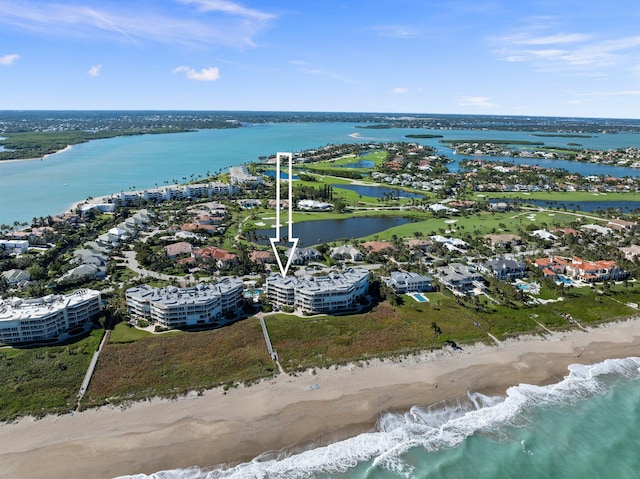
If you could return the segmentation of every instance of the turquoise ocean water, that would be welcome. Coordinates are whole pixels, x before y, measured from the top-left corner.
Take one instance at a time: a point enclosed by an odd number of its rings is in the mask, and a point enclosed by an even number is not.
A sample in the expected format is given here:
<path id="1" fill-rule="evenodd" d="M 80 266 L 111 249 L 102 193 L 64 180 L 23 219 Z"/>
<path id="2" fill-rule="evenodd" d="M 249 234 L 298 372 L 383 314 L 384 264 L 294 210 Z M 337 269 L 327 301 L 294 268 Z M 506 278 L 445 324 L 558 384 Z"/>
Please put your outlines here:
<path id="1" fill-rule="evenodd" d="M 591 479 L 640 477 L 640 357 L 604 361 L 590 366 L 572 365 L 563 381 L 547 386 L 520 385 L 509 388 L 506 397 L 488 397 L 472 393 L 462 400 L 425 407 L 417 405 L 404 413 L 382 414 L 373 431 L 328 446 L 282 457 L 264 456 L 230 469 L 205 470 L 194 468 L 163 471 L 150 475 L 128 476 L 137 479 L 295 478 L 338 479 L 516 478 L 520 479 L 561 478 Z"/>
<path id="2" fill-rule="evenodd" d="M 190 133 L 125 137 L 94 141 L 73 146 L 70 150 L 39 160 L 11 162 L 0 162 L 0 223 L 11 224 L 15 221 L 30 222 L 32 218 L 65 212 L 73 203 L 92 196 L 96 197 L 133 189 L 151 188 L 175 181 L 182 183 L 233 166 L 255 161 L 262 157 L 281 151 L 299 151 L 334 144 L 353 142 L 362 143 L 392 141 L 411 141 L 435 147 L 442 153 L 450 156 L 451 150 L 440 143 L 438 138 L 428 139 L 406 139 L 405 134 L 425 133 L 440 134 L 447 139 L 512 139 L 542 140 L 528 132 L 394 129 L 384 130 L 361 129 L 350 123 L 288 123 L 284 124 L 263 124 L 235 129 L 206 130 Z M 537 164 L 544 167 L 559 167 L 586 175 L 603 173 L 618 177 L 640 175 L 640 169 L 597 165 L 564 161 L 511 159 L 515 162 Z M 622 133 L 613 135 L 602 134 L 580 140 L 585 147 L 601 149 L 625 147 L 640 147 L 640 134 Z M 547 145 L 566 146 L 572 138 L 543 138 Z M 453 171 L 458 170 L 457 162 L 448 166 Z M 453 159 L 461 159 L 462 155 L 456 155 Z"/>

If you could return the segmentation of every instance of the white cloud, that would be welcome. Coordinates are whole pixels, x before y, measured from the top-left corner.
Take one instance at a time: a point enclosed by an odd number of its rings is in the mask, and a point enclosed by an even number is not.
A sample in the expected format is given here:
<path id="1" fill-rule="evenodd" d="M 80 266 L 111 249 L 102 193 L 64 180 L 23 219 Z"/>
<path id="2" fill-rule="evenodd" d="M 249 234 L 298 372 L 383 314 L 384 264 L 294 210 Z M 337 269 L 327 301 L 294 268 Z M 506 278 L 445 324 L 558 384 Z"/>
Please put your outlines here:
<path id="1" fill-rule="evenodd" d="M 558 34 L 538 37 L 518 36 L 512 38 L 513 43 L 517 44 L 536 45 L 541 45 L 558 44 L 569 43 L 584 42 L 592 38 L 588 35 L 579 33 L 573 33 L 571 34 Z"/>
<path id="2" fill-rule="evenodd" d="M 259 20 L 269 20 L 275 18 L 275 15 L 244 7 L 236 3 L 224 0 L 179 0 L 185 4 L 196 4 L 201 11 L 213 11 L 220 12 L 232 15 L 256 19 Z"/>
<path id="3" fill-rule="evenodd" d="M 410 26 L 394 25 L 386 25 L 382 26 L 373 27 L 379 36 L 392 38 L 405 39 L 415 38 L 419 36 L 419 31 Z"/>
<path id="4" fill-rule="evenodd" d="M 313 65 L 304 61 L 297 60 L 289 62 L 292 64 L 299 67 L 298 70 L 301 73 L 314 76 L 326 78 L 337 81 L 349 84 L 353 84 L 358 83 L 350 78 L 340 73 L 325 70 L 317 68 Z"/>
<path id="5" fill-rule="evenodd" d="M 13 63 L 21 57 L 17 54 L 6 54 L 8 55 L 0 56 L 0 65 L 3 66 L 9 66 L 13 65 Z"/>
<path id="6" fill-rule="evenodd" d="M 196 70 L 187 66 L 179 66 L 172 71 L 173 74 L 184 72 L 186 77 L 191 80 L 202 81 L 217 81 L 220 77 L 220 73 L 218 67 L 212 67 L 204 68 L 199 71 Z"/>
<path id="7" fill-rule="evenodd" d="M 640 96 L 640 90 L 615 90 L 613 91 L 605 91 L 584 93 L 578 95 L 586 97 L 605 96 Z"/>
<path id="8" fill-rule="evenodd" d="M 95 65 L 91 66 L 87 72 L 88 75 L 92 77 L 96 77 L 100 75 L 101 74 L 102 66 L 102 65 L 98 64 L 100 65 Z"/>
<path id="9" fill-rule="evenodd" d="M 521 28 L 518 33 L 495 39 L 498 52 L 502 59 L 509 62 L 523 62 L 530 63 L 537 71 L 563 73 L 580 72 L 584 73 L 595 72 L 601 74 L 613 67 L 627 64 L 639 56 L 640 36 L 635 35 L 604 38 L 593 34 L 578 32 L 564 32 L 552 31 L 558 28 L 557 19 L 546 17 L 542 19 L 529 19 L 529 24 Z"/>
<path id="10" fill-rule="evenodd" d="M 170 44 L 195 45 L 221 44 L 236 46 L 254 46 L 253 37 L 264 29 L 275 15 L 244 8 L 227 1 L 186 0 L 182 2 L 190 6 L 194 4 L 201 9 L 185 8 L 169 10 L 160 2 L 145 2 L 142 8 L 139 3 L 113 2 L 94 8 L 74 4 L 56 3 L 43 0 L 24 0 L 20 2 L 11 2 L 0 0 L 0 29 L 12 28 L 38 35 L 94 39 L 99 38 L 135 44 L 142 40 Z"/>
<path id="11" fill-rule="evenodd" d="M 472 96 L 465 96 L 461 97 L 457 100 L 458 105 L 463 106 L 469 106 L 485 108 L 492 108 L 496 105 L 490 102 L 488 97 Z"/>
<path id="12" fill-rule="evenodd" d="M 398 87 L 393 89 L 393 93 L 398 94 L 403 94 L 408 92 L 408 88 L 404 87 Z"/>

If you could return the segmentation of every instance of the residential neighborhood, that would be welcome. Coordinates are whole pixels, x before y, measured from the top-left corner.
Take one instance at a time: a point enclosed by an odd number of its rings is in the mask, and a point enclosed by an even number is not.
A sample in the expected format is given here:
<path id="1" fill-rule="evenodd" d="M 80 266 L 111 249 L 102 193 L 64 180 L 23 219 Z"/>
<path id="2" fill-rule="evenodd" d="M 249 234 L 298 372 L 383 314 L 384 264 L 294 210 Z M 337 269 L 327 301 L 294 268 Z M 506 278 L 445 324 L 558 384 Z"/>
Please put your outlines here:
<path id="1" fill-rule="evenodd" d="M 498 163 L 470 162 L 468 169 L 456 175 L 444 172 L 432 175 L 447 163 L 430 149 L 410 144 L 384 145 L 385 159 L 370 171 L 371 189 L 387 185 L 428 194 L 420 198 L 403 198 L 402 190 L 369 200 L 361 193 L 353 203 L 339 184 L 323 185 L 324 177 L 313 172 L 325 161 L 335 169 L 336 160 L 326 160 L 332 154 L 346 154 L 341 146 L 326 148 L 320 157 L 309 152 L 295 155 L 296 164 L 303 164 L 308 171 L 294 179 L 295 214 L 316 215 L 334 214 L 339 209 L 346 219 L 364 213 L 373 217 L 394 210 L 414 217 L 413 234 L 341 238 L 318 244 L 304 244 L 278 252 L 266 245 L 256 230 L 272 223 L 277 202 L 273 200 L 274 177 L 262 174 L 271 171 L 273 160 L 267 157 L 265 164 L 230 168 L 228 176 L 182 185 L 168 185 L 148 190 L 124 192 L 80 203 L 76 210 L 54 217 L 37 219 L 29 228 L 6 230 L 0 244 L 3 255 L 2 290 L 8 304 L 17 304 L 15 297 L 38 301 L 50 294 L 71 294 L 81 288 L 97 288 L 108 298 L 118 291 L 111 303 L 127 303 L 117 313 L 131 325 L 159 331 L 199 327 L 219 327 L 261 311 L 279 311 L 302 315 L 356 313 L 382 298 L 418 302 L 429 300 L 421 293 L 440 292 L 459 298 L 484 298 L 490 304 L 501 303 L 495 292 L 497 282 L 511 288 L 519 299 L 539 291 L 543 282 L 564 288 L 636 280 L 637 270 L 637 221 L 631 216 L 566 215 L 564 221 L 554 223 L 554 212 L 518 200 L 485 197 L 487 191 L 536 191 L 539 182 L 489 188 L 491 182 L 476 183 L 486 170 L 494 183 L 504 174 L 521 184 L 529 178 L 527 167 L 501 168 Z M 558 172 L 534 170 L 537 178 L 545 178 L 545 190 L 568 191 L 567 185 L 577 185 L 575 175 L 554 182 Z M 474 217 L 490 219 L 495 226 L 485 229 L 463 226 Z M 282 254 L 292 266 L 286 278 L 279 273 L 275 253 Z M 38 337 L 54 340 L 63 332 L 57 327 Z M 617 183 L 627 189 L 639 186 L 628 179 Z M 368 144 L 363 154 L 372 155 L 380 146 Z M 5 341 L 25 339 L 24 335 L 5 335 Z M 602 245 L 597 256 L 589 247 L 594 242 Z M 63 252 L 53 259 L 43 259 L 55 251 Z M 45 314 L 40 320 L 34 312 L 33 321 L 47 321 Z M 284 199 L 280 206 L 288 209 L 290 203 Z M 544 213 L 546 221 L 535 219 Z M 594 186 L 587 178 L 582 184 Z"/>

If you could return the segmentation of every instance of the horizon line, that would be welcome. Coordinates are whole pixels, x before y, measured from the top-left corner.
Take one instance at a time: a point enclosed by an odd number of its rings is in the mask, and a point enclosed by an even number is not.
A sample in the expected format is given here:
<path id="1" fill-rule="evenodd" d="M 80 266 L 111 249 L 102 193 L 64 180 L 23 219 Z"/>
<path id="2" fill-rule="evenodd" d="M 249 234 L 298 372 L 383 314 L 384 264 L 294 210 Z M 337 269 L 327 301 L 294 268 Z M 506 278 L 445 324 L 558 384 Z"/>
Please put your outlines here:
<path id="1" fill-rule="evenodd" d="M 0 109 L 0 114 L 9 112 L 16 113 L 23 112 L 27 113 L 38 112 L 144 112 L 168 113 L 177 112 L 202 113 L 257 113 L 296 114 L 334 114 L 383 115 L 398 115 L 410 117 L 428 116 L 477 117 L 520 118 L 545 118 L 568 119 L 585 120 L 583 119 L 604 120 L 613 120 L 640 121 L 640 118 L 618 117 L 579 116 L 545 115 L 507 114 L 469 113 L 443 113 L 429 112 L 413 113 L 397 111 L 398 112 L 370 111 L 332 111 L 310 110 L 229 110 L 222 109 L 220 110 L 208 109 L 50 109 L 46 108 L 40 109 Z"/>

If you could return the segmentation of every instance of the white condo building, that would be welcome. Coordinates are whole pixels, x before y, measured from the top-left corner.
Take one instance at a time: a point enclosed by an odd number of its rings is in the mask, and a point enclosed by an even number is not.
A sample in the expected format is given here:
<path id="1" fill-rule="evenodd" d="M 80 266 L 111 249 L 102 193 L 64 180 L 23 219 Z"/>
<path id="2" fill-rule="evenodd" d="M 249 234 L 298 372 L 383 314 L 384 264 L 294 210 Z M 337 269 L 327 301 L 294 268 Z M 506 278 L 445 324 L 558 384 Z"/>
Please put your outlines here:
<path id="1" fill-rule="evenodd" d="M 368 292 L 369 284 L 369 271 L 362 268 L 350 268 L 341 273 L 333 272 L 326 276 L 307 276 L 303 277 L 287 276 L 283 278 L 280 274 L 273 274 L 266 278 L 266 289 L 269 300 L 276 306 L 292 306 L 307 313 L 332 313 L 354 309 L 357 304 L 357 300 Z"/>
<path id="2" fill-rule="evenodd" d="M 4 300 L 0 300 L 0 343 L 12 344 L 57 339 L 64 333 L 76 327 L 83 326 L 100 312 L 101 297 L 99 291 L 87 289 L 82 289 L 66 295 L 50 295 L 40 298 L 25 299 L 19 298 L 11 298 Z"/>
<path id="3" fill-rule="evenodd" d="M 178 328 L 202 325 L 220 325 L 223 321 L 223 315 L 228 312 L 235 313 L 242 301 L 243 285 L 242 280 L 235 278 L 226 278 L 219 282 L 214 284 L 201 283 L 195 287 L 187 288 L 168 287 L 164 288 L 157 288 L 146 285 L 129 288 L 126 292 L 126 302 L 129 313 L 133 319 L 145 319 L 167 328 Z"/>

